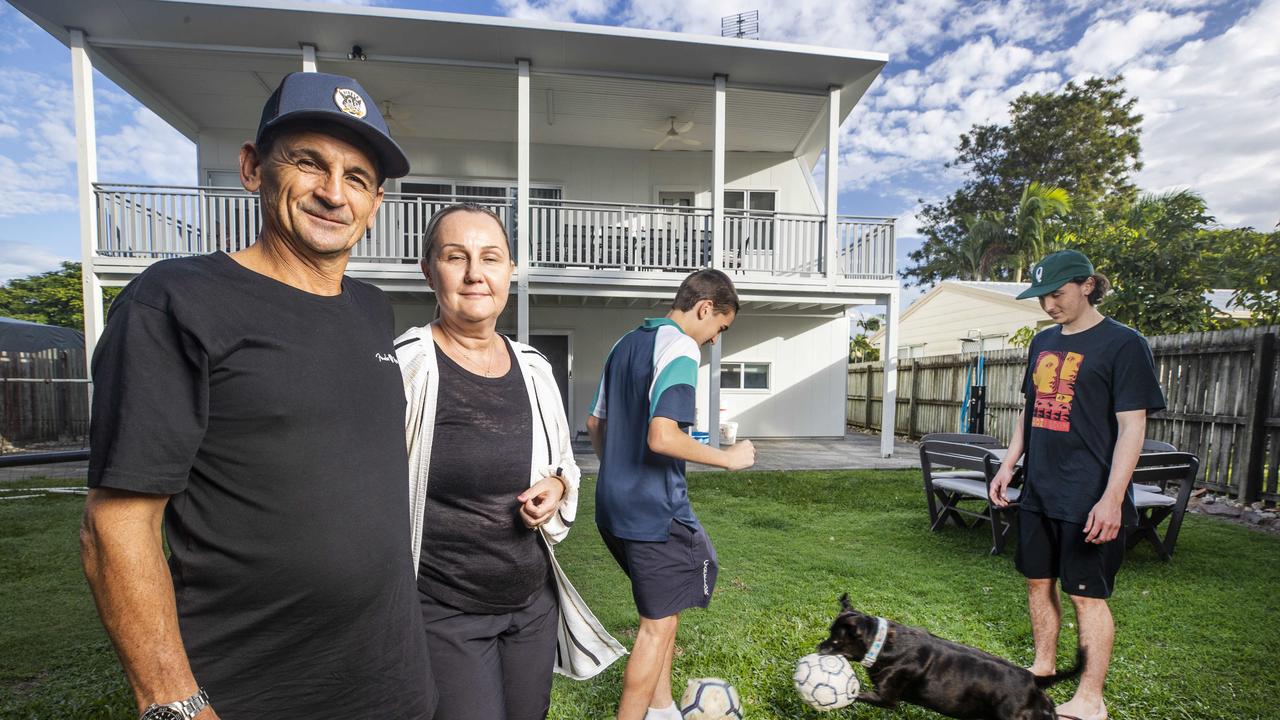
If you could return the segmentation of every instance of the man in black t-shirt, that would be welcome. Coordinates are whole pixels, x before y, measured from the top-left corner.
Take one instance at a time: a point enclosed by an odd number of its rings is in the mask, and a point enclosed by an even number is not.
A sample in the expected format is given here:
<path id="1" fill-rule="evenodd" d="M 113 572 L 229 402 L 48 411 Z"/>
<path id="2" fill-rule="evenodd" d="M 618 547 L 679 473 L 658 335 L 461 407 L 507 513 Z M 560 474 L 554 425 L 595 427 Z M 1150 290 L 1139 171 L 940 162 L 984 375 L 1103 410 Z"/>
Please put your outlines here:
<path id="1" fill-rule="evenodd" d="M 1037 297 L 1056 325 L 1037 334 L 1031 344 L 1023 388 L 1027 405 L 1018 420 L 1004 461 L 990 488 L 991 502 L 1002 507 L 1008 504 L 1006 490 L 1020 458 L 1026 471 L 1020 503 L 1017 566 L 1027 579 L 1029 605 L 1036 656 L 1031 672 L 1041 676 L 1054 674 L 1061 613 L 1057 582 L 1071 599 L 1079 622 L 1079 644 L 1087 653 L 1086 666 L 1075 696 L 1058 709 L 1058 717 L 1085 720 L 1106 720 L 1103 690 L 1114 638 L 1114 625 L 1108 603 L 1125 550 L 1125 528 L 1138 522 L 1129 481 L 1141 452 L 1147 415 L 1165 407 L 1148 344 L 1137 332 L 1100 314 L 1096 307 L 1109 285 L 1082 253 L 1065 249 L 1047 256 L 1032 269 L 1032 284 L 1019 298 Z"/>
<path id="2" fill-rule="evenodd" d="M 288 75 L 265 105 L 256 139 L 240 149 L 241 182 L 260 197 L 262 225 L 256 242 L 245 250 L 158 262 L 132 281 L 114 302 L 93 363 L 94 388 L 88 497 L 81 535 L 84 567 L 104 624 L 116 648 L 143 719 L 249 720 L 263 718 L 430 720 L 436 698 L 417 603 L 410 542 L 402 379 L 396 359 L 392 307 L 380 290 L 344 276 L 351 249 L 372 225 L 386 178 L 406 175 L 408 160 L 391 138 L 372 98 L 353 79 L 316 72 Z"/>

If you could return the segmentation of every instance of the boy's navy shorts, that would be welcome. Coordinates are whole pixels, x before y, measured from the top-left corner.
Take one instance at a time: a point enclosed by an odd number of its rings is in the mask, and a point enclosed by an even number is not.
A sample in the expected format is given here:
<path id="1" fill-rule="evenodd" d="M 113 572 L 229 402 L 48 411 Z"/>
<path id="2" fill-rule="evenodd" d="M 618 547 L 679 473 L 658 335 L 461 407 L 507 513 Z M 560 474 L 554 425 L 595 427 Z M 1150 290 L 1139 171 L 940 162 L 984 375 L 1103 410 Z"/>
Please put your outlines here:
<path id="1" fill-rule="evenodd" d="M 703 528 L 693 528 L 672 519 L 667 540 L 661 541 L 641 541 L 621 539 L 600 528 L 604 542 L 618 563 L 631 580 L 633 596 L 639 614 L 644 618 L 655 620 L 671 616 L 691 607 L 706 608 L 709 604 L 718 573 L 717 555 Z"/>

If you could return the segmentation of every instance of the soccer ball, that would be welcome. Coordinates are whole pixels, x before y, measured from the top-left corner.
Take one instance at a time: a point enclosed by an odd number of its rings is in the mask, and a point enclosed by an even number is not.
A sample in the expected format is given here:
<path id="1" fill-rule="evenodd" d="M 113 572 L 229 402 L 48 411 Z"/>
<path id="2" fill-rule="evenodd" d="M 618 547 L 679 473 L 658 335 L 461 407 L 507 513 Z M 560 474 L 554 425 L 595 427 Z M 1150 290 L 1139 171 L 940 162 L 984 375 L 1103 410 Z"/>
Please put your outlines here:
<path id="1" fill-rule="evenodd" d="M 679 709 L 684 720 L 742 720 L 744 716 L 740 699 L 736 689 L 725 680 L 718 678 L 696 678 L 688 681 L 686 689 L 681 699 Z"/>
<path id="2" fill-rule="evenodd" d="M 800 659 L 797 663 L 793 679 L 795 689 L 804 701 L 813 708 L 823 711 L 845 707 L 856 700 L 860 687 L 857 676 L 847 659 L 839 655 L 810 654 Z"/>

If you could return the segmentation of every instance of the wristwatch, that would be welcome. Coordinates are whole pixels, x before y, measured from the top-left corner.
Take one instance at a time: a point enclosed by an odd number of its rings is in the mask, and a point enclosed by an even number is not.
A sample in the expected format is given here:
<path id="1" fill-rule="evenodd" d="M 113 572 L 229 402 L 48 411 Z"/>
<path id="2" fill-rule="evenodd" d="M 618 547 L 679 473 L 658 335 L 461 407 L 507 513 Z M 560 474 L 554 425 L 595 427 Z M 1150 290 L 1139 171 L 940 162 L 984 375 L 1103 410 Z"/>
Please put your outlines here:
<path id="1" fill-rule="evenodd" d="M 163 704 L 153 704 L 146 708 L 140 716 L 138 720 L 192 720 L 205 708 L 209 705 L 207 693 L 201 688 L 196 694 L 184 700 Z"/>

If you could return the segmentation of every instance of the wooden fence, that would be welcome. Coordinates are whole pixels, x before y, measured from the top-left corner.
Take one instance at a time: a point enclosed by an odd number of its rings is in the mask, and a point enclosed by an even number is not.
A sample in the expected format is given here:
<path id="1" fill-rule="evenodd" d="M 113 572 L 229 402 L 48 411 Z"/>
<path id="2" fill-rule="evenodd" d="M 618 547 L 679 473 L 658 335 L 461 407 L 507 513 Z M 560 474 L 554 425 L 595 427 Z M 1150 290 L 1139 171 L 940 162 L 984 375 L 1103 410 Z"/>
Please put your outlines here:
<path id="1" fill-rule="evenodd" d="M 1168 408 L 1148 419 L 1148 437 L 1170 443 L 1201 458 L 1199 485 L 1250 500 L 1280 501 L 1280 366 L 1277 362 L 1277 327 L 1160 336 L 1149 338 Z M 916 439 L 930 432 L 958 432 L 968 376 L 977 356 L 969 353 L 899 361 L 895 433 Z M 986 353 L 984 359 L 987 400 L 986 431 L 1006 442 L 1024 402 L 1021 387 L 1027 362 L 1027 350 L 1016 349 Z M 860 363 L 849 367 L 846 412 L 848 424 L 870 430 L 880 430 L 884 370 L 881 363 Z"/>
<path id="2" fill-rule="evenodd" d="M 68 446 L 86 447 L 89 423 L 88 383 L 84 380 L 85 372 L 84 354 L 82 350 L 48 350 L 36 353 L 0 352 L 0 454 L 20 451 L 31 447 Z"/>

